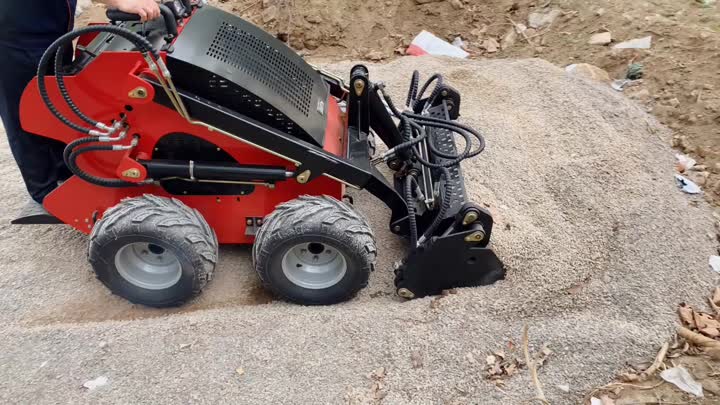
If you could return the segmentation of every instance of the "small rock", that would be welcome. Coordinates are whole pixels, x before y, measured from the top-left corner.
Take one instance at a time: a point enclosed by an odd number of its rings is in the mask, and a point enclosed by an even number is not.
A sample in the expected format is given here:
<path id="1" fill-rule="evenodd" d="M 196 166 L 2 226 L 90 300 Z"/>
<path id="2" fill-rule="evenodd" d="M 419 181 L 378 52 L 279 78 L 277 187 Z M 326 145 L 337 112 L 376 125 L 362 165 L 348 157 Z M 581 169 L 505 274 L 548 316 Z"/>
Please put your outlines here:
<path id="1" fill-rule="evenodd" d="M 306 39 L 303 46 L 309 50 L 314 50 L 318 48 L 319 47 L 319 43 L 317 40 L 313 39 Z"/>
<path id="2" fill-rule="evenodd" d="M 590 40 L 587 42 L 591 45 L 606 45 L 611 43 L 612 41 L 612 36 L 611 32 L 600 32 L 602 33 L 597 33 L 591 36 Z"/>
<path id="3" fill-rule="evenodd" d="M 595 11 L 595 15 L 599 17 L 605 14 L 605 10 L 604 8 L 600 8 Z"/>
<path id="4" fill-rule="evenodd" d="M 450 3 L 455 9 L 459 10 L 464 8 L 464 5 L 461 0 L 450 0 Z"/>
<path id="5" fill-rule="evenodd" d="M 107 348 L 108 344 L 108 342 L 106 341 L 101 341 L 99 344 L 99 348 L 103 349 Z"/>
<path id="6" fill-rule="evenodd" d="M 313 24 L 318 24 L 322 22 L 323 21 L 321 17 L 322 16 L 320 16 L 316 14 L 310 14 L 305 16 L 306 21 Z"/>
<path id="7" fill-rule="evenodd" d="M 536 29 L 541 28 L 553 23 L 561 14 L 562 16 L 562 11 L 558 9 L 553 9 L 546 12 L 535 12 L 531 13 L 528 17 L 528 25 L 531 27 Z"/>
<path id="8" fill-rule="evenodd" d="M 500 45 L 494 38 L 488 38 L 481 44 L 481 48 L 485 49 L 487 53 L 496 53 Z"/>
<path id="9" fill-rule="evenodd" d="M 413 351 L 411 354 L 411 359 L 412 367 L 415 369 L 422 368 L 423 366 L 423 359 L 422 354 L 418 351 Z"/>
<path id="10" fill-rule="evenodd" d="M 93 380 L 88 381 L 83 384 L 83 387 L 89 390 L 93 390 L 102 386 L 106 385 L 109 381 L 107 377 L 103 376 L 100 376 Z"/>
<path id="11" fill-rule="evenodd" d="M 262 17 L 263 23 L 267 24 L 276 20 L 278 16 L 279 12 L 278 7 L 273 5 L 262 11 Z"/>
<path id="12" fill-rule="evenodd" d="M 438 2 L 443 0 L 416 0 L 414 1 L 418 4 L 425 4 L 433 2 Z"/>
<path id="13" fill-rule="evenodd" d="M 506 33 L 503 37 L 500 42 L 500 45 L 501 49 L 505 50 L 513 46 L 515 43 L 517 39 L 517 33 L 514 27 L 510 27 Z"/>
<path id="14" fill-rule="evenodd" d="M 241 367 L 240 367 L 236 369 L 236 372 L 239 376 L 243 376 L 245 374 L 245 370 Z"/>
<path id="15" fill-rule="evenodd" d="M 371 51 L 367 53 L 366 52 L 365 57 L 368 59 L 374 61 L 380 61 L 386 58 L 386 57 L 383 52 L 379 51 Z"/>
<path id="16" fill-rule="evenodd" d="M 603 69 L 593 65 L 585 63 L 581 63 L 579 64 L 574 64 L 570 65 L 565 68 L 566 72 L 570 75 L 583 77 L 588 79 L 605 82 L 609 82 L 610 78 L 609 74 Z"/>
<path id="17" fill-rule="evenodd" d="M 569 385 L 568 385 L 561 384 L 557 386 L 560 390 L 566 393 L 569 393 L 570 389 Z"/>
<path id="18" fill-rule="evenodd" d="M 192 343 L 183 343 L 185 344 L 180 344 L 179 348 L 182 350 L 189 348 L 192 346 Z"/>
<path id="19" fill-rule="evenodd" d="M 676 108 L 680 105 L 680 101 L 676 98 L 672 98 L 668 100 L 668 105 L 672 106 L 672 107 Z"/>

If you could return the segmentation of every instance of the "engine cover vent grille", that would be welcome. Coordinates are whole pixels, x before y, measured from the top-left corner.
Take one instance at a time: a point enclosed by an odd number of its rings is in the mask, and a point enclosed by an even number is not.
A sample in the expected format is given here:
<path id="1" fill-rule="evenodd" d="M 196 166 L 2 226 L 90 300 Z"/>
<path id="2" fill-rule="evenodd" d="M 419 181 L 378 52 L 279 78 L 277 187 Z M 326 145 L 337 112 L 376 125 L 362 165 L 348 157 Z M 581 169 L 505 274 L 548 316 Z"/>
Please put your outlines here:
<path id="1" fill-rule="evenodd" d="M 326 108 L 330 94 L 327 86 L 318 72 L 290 48 L 276 38 L 249 22 L 212 6 L 207 5 L 195 11 L 167 52 L 167 62 L 175 84 L 179 89 L 255 120 L 290 135 L 318 146 L 324 146 L 327 119 Z"/>
<path id="2" fill-rule="evenodd" d="M 300 69 L 290 60 L 278 51 L 248 32 L 223 21 L 218 28 L 217 32 L 206 53 L 209 56 L 231 65 L 259 81 L 287 99 L 290 104 L 305 115 L 309 116 L 313 87 L 313 81 L 309 75 Z"/>

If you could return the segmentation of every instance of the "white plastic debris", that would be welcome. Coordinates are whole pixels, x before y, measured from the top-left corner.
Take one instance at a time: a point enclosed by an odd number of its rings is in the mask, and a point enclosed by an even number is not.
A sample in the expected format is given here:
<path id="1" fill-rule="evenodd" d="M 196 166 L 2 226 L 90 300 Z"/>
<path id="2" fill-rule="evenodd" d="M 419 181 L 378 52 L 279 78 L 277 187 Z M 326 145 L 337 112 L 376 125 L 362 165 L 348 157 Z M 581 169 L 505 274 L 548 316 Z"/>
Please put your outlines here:
<path id="1" fill-rule="evenodd" d="M 688 371 L 682 367 L 677 366 L 663 371 L 660 374 L 662 379 L 673 384 L 685 392 L 689 393 L 697 397 L 703 397 L 703 392 L 702 385 L 696 381 Z"/>
<path id="2" fill-rule="evenodd" d="M 685 192 L 689 194 L 698 194 L 702 193 L 701 188 L 695 183 L 688 179 L 676 173 L 675 177 L 677 181 L 679 187 Z"/>
<path id="3" fill-rule="evenodd" d="M 709 265 L 714 272 L 719 273 L 720 273 L 720 256 L 710 256 L 709 259 Z"/>
<path id="4" fill-rule="evenodd" d="M 603 404 L 601 399 L 595 397 L 591 397 L 591 405 L 603 405 Z"/>
<path id="5" fill-rule="evenodd" d="M 108 379 L 108 378 L 104 376 L 100 376 L 95 379 L 88 381 L 83 384 L 83 387 L 87 388 L 88 390 L 92 390 L 103 386 L 107 384 L 109 380 Z"/>
<path id="6" fill-rule="evenodd" d="M 677 165 L 678 165 L 678 169 L 683 169 L 678 171 L 682 172 L 689 170 L 696 165 L 696 161 L 690 157 L 687 156 L 682 154 L 675 154 L 675 156 L 678 162 Z"/>
<path id="7" fill-rule="evenodd" d="M 465 49 L 465 43 L 462 38 L 458 36 L 453 40 L 452 45 L 462 49 Z"/>
<path id="8" fill-rule="evenodd" d="M 639 38 L 619 43 L 613 46 L 614 49 L 650 49 L 652 42 L 652 36 L 646 36 L 648 37 Z"/>
<path id="9" fill-rule="evenodd" d="M 464 50 L 445 41 L 426 31 L 423 31 L 415 37 L 406 51 L 406 54 L 417 56 L 427 55 L 442 56 L 447 56 L 459 58 L 467 58 L 469 54 Z"/>

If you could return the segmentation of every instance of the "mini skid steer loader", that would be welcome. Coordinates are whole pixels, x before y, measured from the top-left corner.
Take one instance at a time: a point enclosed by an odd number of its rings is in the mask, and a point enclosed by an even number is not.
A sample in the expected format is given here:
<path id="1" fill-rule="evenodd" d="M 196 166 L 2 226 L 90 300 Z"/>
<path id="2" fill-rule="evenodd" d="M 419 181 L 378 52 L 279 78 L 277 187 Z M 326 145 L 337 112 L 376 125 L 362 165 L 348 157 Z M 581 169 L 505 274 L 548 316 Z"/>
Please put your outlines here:
<path id="1" fill-rule="evenodd" d="M 138 16 L 108 9 L 109 23 L 94 24 L 71 32 L 58 39 L 42 57 L 36 77 L 27 87 L 21 100 L 21 122 L 26 131 L 67 143 L 63 160 L 74 175 L 45 198 L 44 207 L 52 216 L 23 217 L 16 223 L 65 223 L 89 235 L 88 257 L 97 278 L 116 294 L 136 303 L 157 307 L 178 305 L 198 294 L 211 279 L 218 257 L 218 244 L 253 244 L 252 262 L 264 286 L 281 299 L 305 305 L 337 303 L 351 298 L 366 285 L 376 257 L 376 242 L 366 219 L 354 210 L 345 188 L 365 189 L 390 208 L 389 231 L 409 240 L 409 254 L 394 266 L 396 293 L 407 299 L 436 294 L 447 288 L 486 285 L 504 277 L 503 265 L 488 246 L 493 225 L 491 214 L 467 198 L 459 162 L 481 154 L 485 141 L 477 131 L 458 122 L 461 95 L 436 74 L 421 87 L 417 71 L 413 75 L 405 107 L 397 109 L 380 82 L 371 82 L 366 66 L 352 67 L 347 87 L 342 79 L 312 67 L 282 42 L 243 19 L 202 3 L 187 0 L 162 3 L 161 18 L 143 24 Z M 384 152 L 375 151 L 376 136 L 388 147 Z M 389 168 L 390 181 L 376 167 L 382 164 Z M 76 40 L 73 60 L 64 58 Z M 455 139 L 463 139 L 460 152 Z"/>

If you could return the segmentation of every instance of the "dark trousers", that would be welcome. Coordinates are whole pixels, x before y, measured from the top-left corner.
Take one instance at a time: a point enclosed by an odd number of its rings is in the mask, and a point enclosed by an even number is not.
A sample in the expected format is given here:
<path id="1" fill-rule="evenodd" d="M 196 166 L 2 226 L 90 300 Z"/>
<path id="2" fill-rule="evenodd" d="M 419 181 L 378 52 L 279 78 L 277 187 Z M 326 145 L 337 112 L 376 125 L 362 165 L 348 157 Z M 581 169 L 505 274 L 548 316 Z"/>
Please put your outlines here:
<path id="1" fill-rule="evenodd" d="M 62 157 L 63 150 L 65 145 L 61 142 L 26 132 L 21 127 L 19 115 L 20 98 L 26 86 L 35 75 L 38 63 L 45 49 L 36 45 L 32 47 L 20 48 L 21 44 L 11 47 L 0 42 L 0 54 L 3 58 L 0 62 L 0 114 L 8 139 L 11 150 L 19 168 L 29 194 L 34 200 L 41 203 L 45 196 L 57 187 L 58 182 L 69 178 L 71 174 L 64 164 Z"/>

